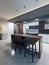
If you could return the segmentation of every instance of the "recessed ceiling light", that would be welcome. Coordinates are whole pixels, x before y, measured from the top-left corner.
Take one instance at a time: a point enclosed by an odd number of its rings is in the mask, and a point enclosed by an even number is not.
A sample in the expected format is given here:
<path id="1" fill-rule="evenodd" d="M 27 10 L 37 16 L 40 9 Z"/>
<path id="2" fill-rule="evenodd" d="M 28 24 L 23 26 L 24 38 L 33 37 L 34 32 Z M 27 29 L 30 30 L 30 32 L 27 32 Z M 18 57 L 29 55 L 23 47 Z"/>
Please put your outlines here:
<path id="1" fill-rule="evenodd" d="M 24 4 L 24 9 L 26 7 Z"/>
<path id="2" fill-rule="evenodd" d="M 16 11 L 18 12 L 20 10 L 17 9 Z"/>
<path id="3" fill-rule="evenodd" d="M 34 0 L 37 1 L 39 0 Z"/>

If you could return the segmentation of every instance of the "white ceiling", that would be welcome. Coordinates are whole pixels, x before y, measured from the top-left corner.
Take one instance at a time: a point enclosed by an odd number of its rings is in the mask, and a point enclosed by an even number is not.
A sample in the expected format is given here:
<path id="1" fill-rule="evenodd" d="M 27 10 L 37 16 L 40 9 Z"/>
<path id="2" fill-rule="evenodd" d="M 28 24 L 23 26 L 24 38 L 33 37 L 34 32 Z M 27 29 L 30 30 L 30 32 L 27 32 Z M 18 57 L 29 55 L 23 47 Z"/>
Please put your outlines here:
<path id="1" fill-rule="evenodd" d="M 49 0 L 37 0 L 39 1 L 33 0 L 0 0 L 0 17 L 6 19 L 7 19 L 7 20 L 20 15 L 30 11 L 38 8 L 47 4 L 49 4 Z"/>

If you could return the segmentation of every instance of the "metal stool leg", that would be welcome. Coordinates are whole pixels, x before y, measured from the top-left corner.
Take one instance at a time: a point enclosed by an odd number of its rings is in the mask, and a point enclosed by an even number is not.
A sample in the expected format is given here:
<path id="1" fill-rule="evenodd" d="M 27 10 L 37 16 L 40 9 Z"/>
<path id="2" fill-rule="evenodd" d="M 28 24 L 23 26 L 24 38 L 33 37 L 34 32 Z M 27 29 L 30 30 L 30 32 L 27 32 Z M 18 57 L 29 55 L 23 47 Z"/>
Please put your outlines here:
<path id="1" fill-rule="evenodd" d="M 19 50 L 19 54 L 21 54 L 21 44 L 20 42 Z"/>
<path id="2" fill-rule="evenodd" d="M 26 43 L 25 45 L 24 56 L 25 58 L 26 54 Z"/>
<path id="3" fill-rule="evenodd" d="M 35 53 L 37 53 L 36 44 L 35 42 Z"/>
<path id="4" fill-rule="evenodd" d="M 32 45 L 32 62 L 34 62 L 34 52 L 33 49 L 34 51 L 33 47 L 33 43 Z"/>

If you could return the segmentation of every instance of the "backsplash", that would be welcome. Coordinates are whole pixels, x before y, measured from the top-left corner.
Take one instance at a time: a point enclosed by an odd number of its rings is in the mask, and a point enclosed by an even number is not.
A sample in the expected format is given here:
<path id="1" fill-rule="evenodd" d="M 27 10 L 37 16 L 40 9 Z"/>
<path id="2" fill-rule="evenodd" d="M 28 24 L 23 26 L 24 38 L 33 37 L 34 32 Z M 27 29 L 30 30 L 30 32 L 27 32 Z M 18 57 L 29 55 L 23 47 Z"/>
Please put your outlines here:
<path id="1" fill-rule="evenodd" d="M 37 34 L 39 33 L 39 29 L 26 29 L 26 33 Z"/>

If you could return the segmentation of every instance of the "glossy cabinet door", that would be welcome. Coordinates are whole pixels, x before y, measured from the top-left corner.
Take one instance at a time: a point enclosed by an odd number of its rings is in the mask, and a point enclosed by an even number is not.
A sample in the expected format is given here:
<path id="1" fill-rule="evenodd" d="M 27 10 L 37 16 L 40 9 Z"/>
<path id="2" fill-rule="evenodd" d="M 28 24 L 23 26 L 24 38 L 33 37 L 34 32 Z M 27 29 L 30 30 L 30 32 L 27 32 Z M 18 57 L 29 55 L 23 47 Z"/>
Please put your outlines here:
<path id="1" fill-rule="evenodd" d="M 49 42 L 49 34 L 46 34 L 46 40 L 48 44 Z"/>
<path id="2" fill-rule="evenodd" d="M 39 36 L 42 36 L 42 43 L 49 43 L 49 34 L 39 34 Z"/>
<path id="3" fill-rule="evenodd" d="M 47 41 L 46 37 L 47 39 L 46 34 L 39 34 L 39 36 L 42 36 L 42 43 L 46 43 Z"/>

